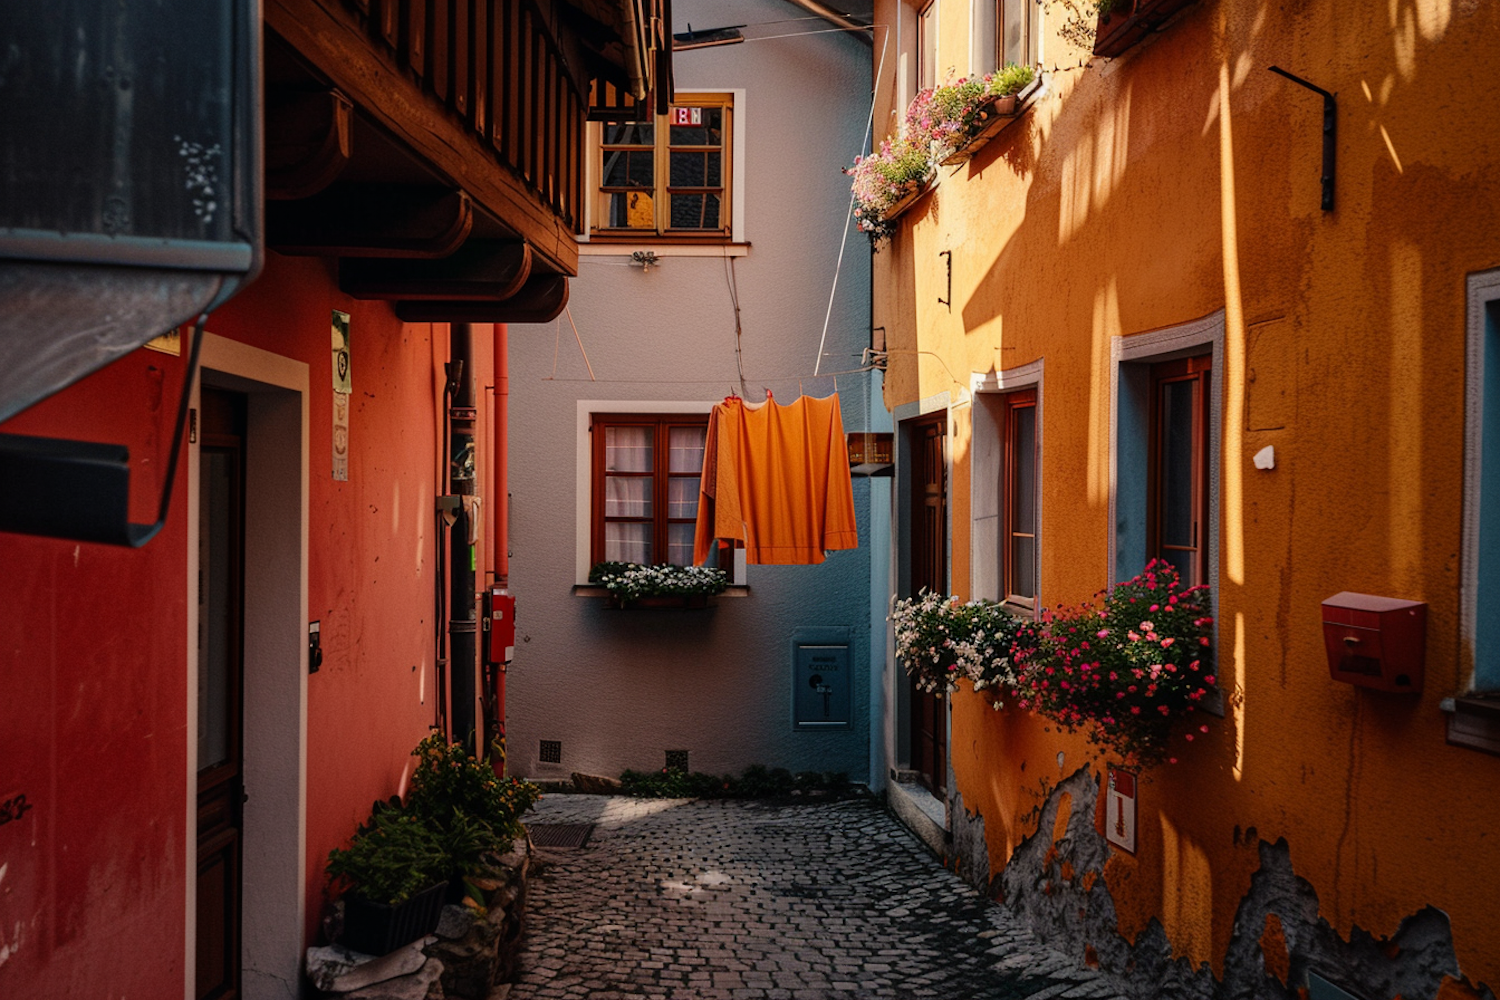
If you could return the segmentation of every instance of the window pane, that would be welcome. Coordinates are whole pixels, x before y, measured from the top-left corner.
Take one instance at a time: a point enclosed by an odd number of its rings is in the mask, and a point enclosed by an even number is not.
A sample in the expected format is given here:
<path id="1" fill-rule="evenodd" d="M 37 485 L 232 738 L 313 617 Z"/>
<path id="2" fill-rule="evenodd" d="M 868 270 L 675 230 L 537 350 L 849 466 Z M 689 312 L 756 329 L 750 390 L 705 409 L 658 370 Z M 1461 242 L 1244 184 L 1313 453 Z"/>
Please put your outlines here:
<path id="1" fill-rule="evenodd" d="M 674 146 L 689 145 L 721 145 L 723 109 L 716 107 L 693 108 L 689 107 L 674 107 L 671 114 L 670 144 Z"/>
<path id="2" fill-rule="evenodd" d="M 651 524 L 610 522 L 605 524 L 605 561 L 615 561 L 630 562 L 651 565 L 653 560 L 651 548 Z"/>
<path id="3" fill-rule="evenodd" d="M 672 227 L 678 229 L 721 229 L 720 216 L 720 200 L 718 196 L 707 194 L 678 194 L 671 197 Z"/>
<path id="4" fill-rule="evenodd" d="M 605 145 L 639 145 L 650 146 L 654 144 L 654 123 L 607 123 L 603 126 L 604 132 L 603 141 Z"/>
<path id="5" fill-rule="evenodd" d="M 675 187 L 693 187 L 716 186 L 721 185 L 721 153 L 717 151 L 701 152 L 689 152 L 674 150 L 670 156 L 670 184 Z"/>
<path id="6" fill-rule="evenodd" d="M 606 445 L 605 468 L 611 472 L 649 472 L 653 470 L 653 450 L 654 428 L 639 426 L 606 426 Z"/>
<path id="7" fill-rule="evenodd" d="M 701 473 L 706 436 L 706 425 L 697 427 L 672 427 L 669 431 L 669 471 L 673 473 Z"/>
<path id="8" fill-rule="evenodd" d="M 1180 549 L 1171 549 L 1159 553 L 1160 557 L 1173 565 L 1176 569 L 1183 587 L 1197 586 L 1200 582 L 1197 578 L 1197 563 L 1196 552 Z"/>
<path id="9" fill-rule="evenodd" d="M 1162 430 L 1160 526 L 1162 545 L 1195 547 L 1193 510 L 1195 461 L 1194 440 L 1196 381 L 1178 381 L 1163 384 L 1161 388 L 1161 424 Z"/>
<path id="10" fill-rule="evenodd" d="M 1003 64 L 1027 65 L 1030 61 L 1026 47 L 1027 7 L 1033 0 L 1002 0 L 1004 9 L 1003 38 Z"/>
<path id="11" fill-rule="evenodd" d="M 1035 534 L 1035 497 L 1036 493 L 1035 456 L 1035 406 L 1012 408 L 1015 439 L 1014 443 L 1016 462 L 1014 473 L 1013 517 L 1012 524 L 1015 531 L 1031 534 Z"/>
<path id="12" fill-rule="evenodd" d="M 1010 596 L 1035 598 L 1035 539 L 1031 537 L 1012 537 L 1012 579 L 1009 586 Z"/>
<path id="13" fill-rule="evenodd" d="M 673 519 L 682 518 L 696 518 L 700 487 L 700 477 L 674 477 L 669 480 L 668 517 Z"/>
<path id="14" fill-rule="evenodd" d="M 634 151 L 623 151 L 611 150 L 604 153 L 602 172 L 604 187 L 629 187 L 652 188 L 654 181 L 654 154 L 651 150 Z"/>
<path id="15" fill-rule="evenodd" d="M 675 565 L 684 566 L 692 564 L 694 547 L 694 524 L 670 524 L 668 528 L 668 545 L 667 562 Z"/>
<path id="16" fill-rule="evenodd" d="M 653 197 L 649 192 L 633 191 L 626 193 L 612 193 L 609 197 L 608 226 L 618 228 L 635 228 L 654 229 Z"/>
<path id="17" fill-rule="evenodd" d="M 652 517 L 652 505 L 653 477 L 607 477 L 605 483 L 605 517 Z"/>

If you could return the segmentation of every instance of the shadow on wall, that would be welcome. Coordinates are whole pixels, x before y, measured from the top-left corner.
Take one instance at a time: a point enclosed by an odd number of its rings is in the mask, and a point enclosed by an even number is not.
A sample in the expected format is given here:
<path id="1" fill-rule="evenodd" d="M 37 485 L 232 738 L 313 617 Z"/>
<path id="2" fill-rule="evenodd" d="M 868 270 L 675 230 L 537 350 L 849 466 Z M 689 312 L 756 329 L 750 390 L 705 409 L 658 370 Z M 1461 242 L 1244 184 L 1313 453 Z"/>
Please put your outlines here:
<path id="1" fill-rule="evenodd" d="M 1260 866 L 1238 908 L 1220 982 L 1206 964 L 1193 968 L 1186 958 L 1175 959 L 1162 924 L 1154 917 L 1132 945 L 1119 933 L 1114 905 L 1103 875 L 1111 849 L 1096 824 L 1099 779 L 1085 766 L 1058 784 L 1042 807 L 1036 834 L 1020 843 L 1005 869 L 991 880 L 990 895 L 1024 920 L 1041 941 L 1093 967 L 1099 967 L 1121 978 L 1132 997 L 1166 1000 L 1294 1000 L 1305 995 L 1309 970 L 1365 999 L 1476 998 L 1496 1000 L 1491 989 L 1461 980 L 1447 914 L 1430 906 L 1404 919 L 1393 937 L 1379 938 L 1356 926 L 1347 942 L 1319 914 L 1319 898 L 1310 883 L 1294 874 L 1287 840 L 1258 843 Z"/>

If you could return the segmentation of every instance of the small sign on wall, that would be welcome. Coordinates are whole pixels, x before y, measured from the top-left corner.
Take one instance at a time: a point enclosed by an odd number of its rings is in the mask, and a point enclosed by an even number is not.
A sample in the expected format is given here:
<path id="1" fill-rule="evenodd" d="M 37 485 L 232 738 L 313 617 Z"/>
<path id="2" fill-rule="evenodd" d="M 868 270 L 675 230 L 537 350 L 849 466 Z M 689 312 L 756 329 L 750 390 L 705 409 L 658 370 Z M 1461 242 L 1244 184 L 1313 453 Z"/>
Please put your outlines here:
<path id="1" fill-rule="evenodd" d="M 1106 839 L 1112 844 L 1134 855 L 1136 849 L 1137 811 L 1137 777 L 1135 773 L 1111 766 L 1108 773 L 1107 808 L 1105 820 Z"/>
<path id="2" fill-rule="evenodd" d="M 678 126 L 700 126 L 702 122 L 702 107 L 673 107 L 671 111 L 671 124 Z"/>
<path id="3" fill-rule="evenodd" d="M 348 467 L 350 394 L 352 390 L 350 363 L 350 315 L 334 309 L 331 314 L 332 350 L 333 419 L 332 424 L 332 478 L 336 481 L 349 481 Z"/>

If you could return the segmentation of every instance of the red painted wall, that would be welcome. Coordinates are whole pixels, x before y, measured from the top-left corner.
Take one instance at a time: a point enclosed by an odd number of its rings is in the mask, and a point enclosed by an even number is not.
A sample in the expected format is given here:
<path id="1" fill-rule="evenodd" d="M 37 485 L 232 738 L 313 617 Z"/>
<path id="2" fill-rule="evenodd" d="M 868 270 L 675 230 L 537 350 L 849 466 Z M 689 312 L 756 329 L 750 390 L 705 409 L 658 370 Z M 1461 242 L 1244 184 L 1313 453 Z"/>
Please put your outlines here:
<path id="1" fill-rule="evenodd" d="M 0 802 L 23 793 L 32 809 L 0 827 L 0 997 L 176 997 L 182 995 L 187 851 L 186 481 L 180 478 L 169 527 L 140 552 L 0 534 Z M 447 355 L 447 327 L 401 324 L 384 302 L 358 302 L 339 293 L 331 262 L 271 256 L 261 280 L 209 318 L 209 331 L 310 365 L 309 620 L 321 620 L 325 663 L 308 680 L 306 905 L 310 940 L 323 902 L 323 863 L 368 813 L 372 801 L 403 790 L 409 752 L 434 719 L 434 496 L 439 492 L 440 368 Z M 130 446 L 135 476 L 132 517 L 149 521 L 160 489 L 152 474 L 164 465 L 185 360 L 141 350 L 0 426 L 6 432 L 117 441 Z M 350 482 L 333 482 L 330 313 L 334 308 L 351 313 Z M 489 328 L 475 329 L 476 370 L 489 373 Z"/>
<path id="2" fill-rule="evenodd" d="M 180 997 L 182 989 L 185 882 L 186 657 L 185 512 L 179 493 L 164 531 L 142 551 L 0 534 L 0 804 L 23 794 L 30 808 L 0 827 L 0 997 Z M 81 438 L 127 444 L 133 457 L 132 519 L 153 522 L 185 365 L 182 359 L 140 350 L 0 426 L 6 432 Z"/>

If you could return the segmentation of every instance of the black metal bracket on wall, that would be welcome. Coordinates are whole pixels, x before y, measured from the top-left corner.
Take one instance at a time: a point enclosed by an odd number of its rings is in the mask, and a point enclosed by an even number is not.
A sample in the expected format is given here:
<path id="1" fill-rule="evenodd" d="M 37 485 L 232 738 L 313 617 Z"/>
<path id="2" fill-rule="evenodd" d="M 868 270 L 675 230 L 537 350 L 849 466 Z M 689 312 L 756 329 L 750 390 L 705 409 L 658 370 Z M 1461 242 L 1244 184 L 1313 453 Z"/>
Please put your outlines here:
<path id="1" fill-rule="evenodd" d="M 1334 94 L 1276 66 L 1270 66 L 1269 70 L 1288 79 L 1297 84 L 1322 96 L 1324 105 L 1322 174 L 1321 178 L 1322 192 L 1321 206 L 1323 211 L 1332 211 L 1334 207 L 1334 194 L 1336 147 L 1337 102 Z"/>
<path id="2" fill-rule="evenodd" d="M 947 279 L 947 298 L 938 298 L 938 302 L 947 306 L 949 312 L 951 312 L 952 288 L 952 250 L 939 251 L 939 255 L 946 257 Z"/>

